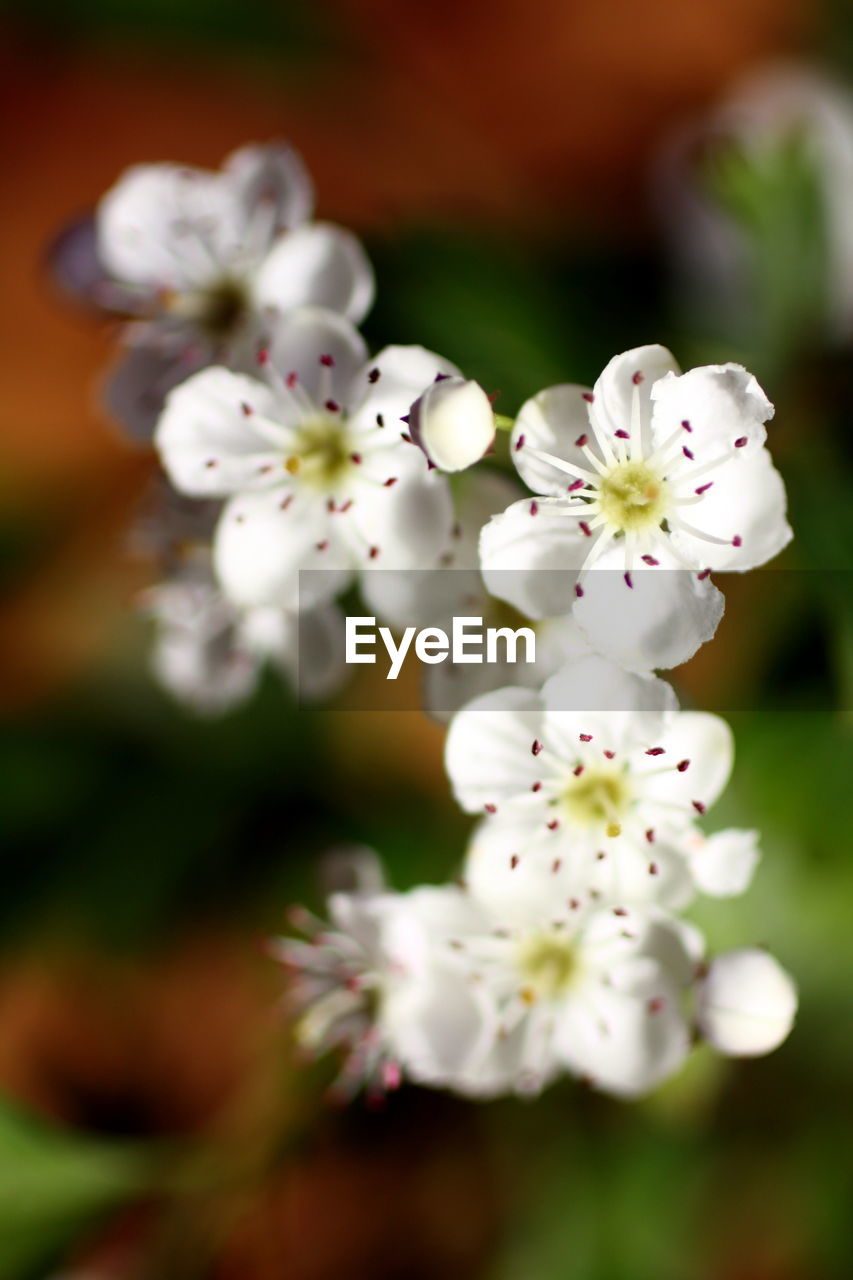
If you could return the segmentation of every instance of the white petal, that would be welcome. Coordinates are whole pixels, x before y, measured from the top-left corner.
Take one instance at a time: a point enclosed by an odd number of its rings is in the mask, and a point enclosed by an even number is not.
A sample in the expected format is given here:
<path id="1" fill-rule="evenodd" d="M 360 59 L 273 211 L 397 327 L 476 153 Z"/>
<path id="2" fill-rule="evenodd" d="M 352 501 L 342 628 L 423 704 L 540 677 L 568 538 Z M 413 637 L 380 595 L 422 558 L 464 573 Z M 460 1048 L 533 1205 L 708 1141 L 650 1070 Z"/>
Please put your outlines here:
<path id="1" fill-rule="evenodd" d="M 680 567 L 660 549 L 655 552 L 661 568 L 633 568 L 631 574 L 632 588 L 628 587 L 624 578 L 625 552 L 621 546 L 611 544 L 583 579 L 583 595 L 574 606 L 574 617 L 594 649 L 631 670 L 642 672 L 655 668 L 671 668 L 687 661 L 715 632 L 724 608 L 724 598 L 707 578 L 700 580 L 696 574 Z"/>
<path id="2" fill-rule="evenodd" d="M 450 726 L 445 745 L 445 763 L 457 800 L 469 812 L 481 811 L 486 804 L 495 804 L 529 790 L 542 772 L 531 749 L 541 727 L 541 703 L 533 691 L 516 688 L 505 688 L 477 699 L 457 714 Z"/>
<path id="3" fill-rule="evenodd" d="M 255 413 L 275 418 L 279 416 L 278 404 L 270 389 L 257 380 L 217 366 L 199 372 L 170 392 L 155 433 L 155 444 L 171 481 L 182 492 L 198 496 L 225 496 L 238 490 L 269 483 L 268 474 L 282 468 L 283 452 L 277 452 L 269 440 L 255 429 L 252 419 Z"/>
<path id="4" fill-rule="evenodd" d="M 617 430 L 631 431 L 635 404 L 639 412 L 641 429 L 647 435 L 651 414 L 651 391 L 656 382 L 670 372 L 680 372 L 672 354 L 665 347 L 655 344 L 629 350 L 611 359 L 593 388 L 594 399 L 590 414 L 608 436 Z"/>
<path id="5" fill-rule="evenodd" d="M 490 594 L 511 604 L 530 618 L 555 617 L 569 612 L 575 599 L 575 587 L 579 570 L 589 552 L 589 540 L 581 532 L 576 518 L 569 514 L 563 500 L 547 498 L 518 501 L 483 527 L 480 541 L 480 554 L 484 580 Z"/>
<path id="6" fill-rule="evenodd" d="M 594 1000 L 571 1002 L 564 1015 L 559 1018 L 555 1033 L 556 1044 L 565 1065 L 578 1074 L 588 1077 L 594 1087 L 623 1097 L 634 1097 L 652 1090 L 682 1065 L 689 1051 L 688 1030 L 669 987 L 663 984 L 660 1006 L 604 988 L 596 990 Z"/>
<path id="7" fill-rule="evenodd" d="M 725 787 L 731 774 L 734 756 L 734 741 L 730 727 L 721 717 L 705 712 L 683 711 L 673 716 L 658 745 L 664 748 L 664 754 L 648 759 L 650 775 L 641 781 L 643 798 L 658 801 L 667 806 L 677 805 L 694 818 L 714 803 Z"/>
<path id="8" fill-rule="evenodd" d="M 352 233 L 331 224 L 315 223 L 301 226 L 281 236 L 272 247 L 259 269 L 255 282 L 255 296 L 258 305 L 281 312 L 305 305 L 315 305 L 340 313 L 357 324 L 363 319 L 373 300 L 375 289 L 373 270 L 359 240 Z"/>
<path id="9" fill-rule="evenodd" d="M 408 417 L 413 403 L 435 380 L 437 375 L 459 376 L 459 370 L 452 363 L 420 346 L 393 345 L 385 348 L 367 364 L 357 378 L 350 400 L 351 412 L 351 426 L 358 431 L 373 431 L 380 419 L 391 440 L 408 433 L 407 424 L 401 420 Z"/>
<path id="10" fill-rule="evenodd" d="M 715 957 L 697 991 L 696 1017 L 700 1030 L 707 1040 L 722 1053 L 733 1056 L 756 1056 L 773 1051 L 784 1041 L 792 1028 L 797 1007 L 797 994 L 793 981 L 772 956 L 757 948 L 742 948 Z"/>
<path id="11" fill-rule="evenodd" d="M 129 435 L 140 442 L 150 443 L 167 394 L 209 362 L 211 351 L 194 336 L 181 345 L 174 346 L 175 331 L 170 330 L 167 342 L 163 342 L 161 327 L 156 321 L 151 323 L 139 322 L 126 327 L 117 358 L 109 372 L 102 389 L 102 399 L 108 411 L 115 416 Z"/>
<path id="12" fill-rule="evenodd" d="M 692 875 L 697 886 L 702 892 L 717 897 L 727 897 L 741 894 L 748 888 L 760 856 L 758 845 L 758 833 L 754 831 L 730 829 L 705 837 L 697 832 L 691 837 L 689 860 Z"/>
<path id="13" fill-rule="evenodd" d="M 268 348 L 268 367 L 272 377 L 286 378 L 289 373 L 296 373 L 301 389 L 320 408 L 329 397 L 335 400 L 345 409 L 349 407 L 349 395 L 356 372 L 366 359 L 367 349 L 364 340 L 349 320 L 333 311 L 319 307 L 305 306 L 277 316 L 272 320 Z"/>
<path id="14" fill-rule="evenodd" d="M 407 1076 L 417 1082 L 469 1092 L 481 1075 L 479 1067 L 497 1033 L 497 1009 L 482 986 L 466 980 L 453 968 L 436 963 L 416 981 L 397 983 L 381 1004 L 380 1026 L 392 1054 L 399 1059 Z"/>
<path id="15" fill-rule="evenodd" d="M 374 568 L 417 570 L 434 563 L 450 537 L 453 524 L 453 502 L 447 479 L 437 471 L 430 471 L 425 457 L 416 449 L 401 442 L 397 450 L 382 451 L 387 456 L 387 469 L 397 482 L 392 487 L 364 482 L 353 489 L 354 502 L 343 530 L 344 535 L 357 532 L 358 539 L 353 546 L 367 572 Z M 379 462 L 374 456 L 372 468 L 374 472 Z"/>
<path id="16" fill-rule="evenodd" d="M 237 494 L 224 508 L 217 527 L 214 543 L 214 564 L 222 589 L 237 607 L 272 606 L 289 610 L 309 609 L 332 598 L 346 586 L 351 576 L 351 559 L 347 550 L 340 545 L 322 501 L 298 493 L 285 507 L 280 491 Z"/>
<path id="17" fill-rule="evenodd" d="M 510 457 L 522 478 L 534 494 L 564 495 L 576 477 L 535 456 L 537 451 L 549 453 L 586 471 L 591 469 L 588 459 L 576 442 L 586 436 L 594 450 L 595 443 L 590 431 L 589 406 L 590 389 L 575 384 L 563 384 L 543 391 L 522 405 L 510 438 Z"/>
<path id="18" fill-rule="evenodd" d="M 293 148 L 283 143 L 244 146 L 231 154 L 223 163 L 223 171 L 228 179 L 238 206 L 242 209 L 245 226 L 251 232 L 253 222 L 261 213 L 272 233 L 301 225 L 311 217 L 314 199 L 313 184 L 301 158 Z"/>
<path id="19" fill-rule="evenodd" d="M 686 508 L 686 519 L 697 531 L 725 541 L 722 546 L 677 528 L 673 534 L 673 542 L 697 565 L 717 570 L 747 570 L 766 563 L 781 551 L 793 536 L 786 519 L 786 496 L 784 484 L 766 449 L 760 448 L 744 457 L 735 455 L 729 462 L 709 474 L 714 483 L 696 506 Z"/>
<path id="20" fill-rule="evenodd" d="M 762 446 L 767 438 L 764 423 L 773 417 L 774 408 L 753 375 L 739 365 L 730 363 L 695 368 L 681 375 L 670 374 L 656 383 L 651 392 L 653 402 L 652 437 L 654 446 L 659 447 L 681 429 L 681 443 L 689 448 L 697 465 L 712 461 L 736 448 L 745 455 Z"/>
<path id="21" fill-rule="evenodd" d="M 523 928 L 540 926 L 577 917 L 589 900 L 589 889 L 592 882 L 592 850 L 585 844 L 569 837 L 562 830 L 548 831 L 542 813 L 529 816 L 512 809 L 504 815 L 500 810 L 496 816 L 486 818 L 475 828 L 465 861 L 464 880 L 472 898 L 500 925 Z"/>
<path id="22" fill-rule="evenodd" d="M 97 210 L 98 248 L 103 263 L 120 280 L 151 287 L 181 290 L 203 284 L 219 277 L 227 252 L 232 251 L 237 240 L 234 203 L 226 181 L 219 174 L 172 164 L 136 165 L 125 172 L 101 200 Z"/>
<path id="23" fill-rule="evenodd" d="M 409 433 L 435 467 L 445 472 L 458 472 L 471 467 L 483 457 L 493 444 L 496 427 L 491 401 L 477 382 L 460 378 L 448 377 L 432 383 L 412 405 L 409 415 Z"/>
<path id="24" fill-rule="evenodd" d="M 546 713 L 548 735 L 565 751 L 575 752 L 580 733 L 591 735 L 596 747 L 619 750 L 638 741 L 646 741 L 662 732 L 664 714 L 677 708 L 677 697 L 670 685 L 654 676 L 628 672 L 613 662 L 595 655 L 590 655 L 565 664 L 542 688 L 542 700 Z"/>

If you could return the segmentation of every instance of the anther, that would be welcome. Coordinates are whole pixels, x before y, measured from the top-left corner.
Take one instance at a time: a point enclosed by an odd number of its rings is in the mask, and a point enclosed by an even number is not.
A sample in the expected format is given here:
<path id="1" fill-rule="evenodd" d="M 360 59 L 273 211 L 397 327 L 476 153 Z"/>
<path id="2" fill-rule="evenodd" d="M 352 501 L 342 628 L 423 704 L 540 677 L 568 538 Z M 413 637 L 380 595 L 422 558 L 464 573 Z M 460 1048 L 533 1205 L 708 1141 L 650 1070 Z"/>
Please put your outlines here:
<path id="1" fill-rule="evenodd" d="M 632 379 L 633 384 L 636 386 L 640 385 L 644 380 L 644 374 L 638 370 L 633 374 Z"/>
<path id="2" fill-rule="evenodd" d="M 649 756 L 659 756 L 665 753 L 665 749 L 659 746 L 645 750 L 645 754 Z"/>
<path id="3" fill-rule="evenodd" d="M 585 537 L 592 537 L 592 532 L 588 523 L 584 521 L 579 521 L 579 527 L 581 531 Z"/>
<path id="4" fill-rule="evenodd" d="M 677 771 L 682 772 L 686 771 L 690 764 L 690 759 L 684 759 L 676 765 Z"/>
<path id="5" fill-rule="evenodd" d="M 518 866 L 519 860 L 519 856 L 516 854 L 512 854 L 510 860 L 510 869 L 514 869 Z"/>
<path id="6" fill-rule="evenodd" d="M 655 832 L 653 828 L 650 828 L 645 831 L 645 838 L 648 843 L 652 844 L 655 840 Z"/>
<path id="7" fill-rule="evenodd" d="M 588 435 L 584 433 L 579 436 L 574 442 L 575 446 L 579 448 L 583 448 L 588 442 Z"/>
<path id="8" fill-rule="evenodd" d="M 340 405 L 336 401 L 332 399 L 328 399 L 325 403 L 325 408 L 330 412 L 340 412 Z"/>
<path id="9" fill-rule="evenodd" d="M 632 577 L 630 572 L 625 572 L 623 576 L 626 584 L 628 588 L 633 589 L 633 584 Z"/>
<path id="10" fill-rule="evenodd" d="M 630 439 L 629 433 L 623 429 L 617 429 L 614 433 L 615 437 L 621 439 Z"/>
<path id="11" fill-rule="evenodd" d="M 593 393 L 589 392 L 582 392 L 582 399 L 590 404 L 594 402 L 594 397 Z"/>
<path id="12" fill-rule="evenodd" d="M 520 451 L 523 446 L 525 442 L 525 436 L 522 432 L 519 436 L 514 447 L 516 451 Z"/>
<path id="13" fill-rule="evenodd" d="M 579 740 L 585 743 L 592 741 L 592 736 L 594 735 L 583 733 L 579 733 Z"/>
<path id="14" fill-rule="evenodd" d="M 683 455 L 690 460 L 694 460 L 694 454 L 688 447 L 684 446 L 682 448 Z"/>
<path id="15" fill-rule="evenodd" d="M 702 802 L 693 799 L 692 804 L 694 808 L 700 815 L 704 815 L 706 811 L 706 805 Z"/>
<path id="16" fill-rule="evenodd" d="M 240 405 L 243 415 L 247 417 L 251 415 L 253 411 L 252 407 L 244 401 Z"/>
<path id="17" fill-rule="evenodd" d="M 368 381 L 372 384 L 378 381 L 380 374 L 380 370 L 374 367 L 369 371 L 368 375 Z"/>
<path id="18" fill-rule="evenodd" d="M 485 803 L 484 808 L 485 812 L 491 815 L 495 814 L 497 811 L 497 806 L 492 803 Z"/>
<path id="19" fill-rule="evenodd" d="M 530 502 L 529 509 L 529 514 L 534 517 L 538 512 L 539 508 L 538 503 L 535 499 Z"/>
<path id="20" fill-rule="evenodd" d="M 732 546 L 737 548 L 742 546 L 742 537 L 739 535 L 735 535 L 732 540 Z"/>
<path id="21" fill-rule="evenodd" d="M 531 752 L 534 757 L 539 755 L 543 749 L 543 745 L 541 741 L 535 738 L 531 746 Z"/>
<path id="22" fill-rule="evenodd" d="M 734 448 L 742 448 L 746 446 L 748 442 L 748 437 L 742 436 L 734 441 Z"/>
<path id="23" fill-rule="evenodd" d="M 333 356 L 330 354 L 322 354 L 319 359 L 319 363 L 323 366 L 329 368 L 334 367 L 335 362 Z"/>

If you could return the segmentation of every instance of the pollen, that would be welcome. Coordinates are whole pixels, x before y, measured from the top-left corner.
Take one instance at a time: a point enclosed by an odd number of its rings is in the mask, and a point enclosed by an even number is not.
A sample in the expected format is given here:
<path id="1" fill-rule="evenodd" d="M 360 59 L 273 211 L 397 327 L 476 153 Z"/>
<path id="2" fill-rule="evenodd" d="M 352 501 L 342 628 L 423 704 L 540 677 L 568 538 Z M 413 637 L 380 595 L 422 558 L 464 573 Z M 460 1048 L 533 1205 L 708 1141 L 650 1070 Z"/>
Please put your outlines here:
<path id="1" fill-rule="evenodd" d="M 668 508 L 668 498 L 665 480 L 643 461 L 622 463 L 612 468 L 601 480 L 598 496 L 600 511 L 605 520 L 617 533 L 644 531 L 660 526 L 666 516 Z"/>

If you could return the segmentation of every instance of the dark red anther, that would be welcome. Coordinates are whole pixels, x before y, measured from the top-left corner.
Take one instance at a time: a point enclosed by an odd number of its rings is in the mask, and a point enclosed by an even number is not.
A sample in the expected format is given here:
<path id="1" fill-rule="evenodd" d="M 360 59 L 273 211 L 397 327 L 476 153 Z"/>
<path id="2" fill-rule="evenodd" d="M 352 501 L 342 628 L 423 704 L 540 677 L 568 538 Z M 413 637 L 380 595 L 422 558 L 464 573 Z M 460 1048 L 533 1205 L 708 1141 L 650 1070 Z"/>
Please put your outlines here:
<path id="1" fill-rule="evenodd" d="M 316 549 L 321 552 L 327 549 L 329 545 L 328 540 L 322 540 L 316 544 Z"/>
<path id="2" fill-rule="evenodd" d="M 648 554 L 645 554 L 641 556 L 642 561 L 649 566 L 656 567 L 660 564 L 659 560 Z"/>
<path id="3" fill-rule="evenodd" d="M 569 908 L 572 910 L 578 910 L 581 905 L 580 901 L 576 898 L 570 898 L 568 901 Z"/>
<path id="4" fill-rule="evenodd" d="M 676 767 L 677 771 L 684 773 L 690 765 L 690 759 L 683 759 L 678 763 Z"/>
<path id="5" fill-rule="evenodd" d="M 580 741 L 587 743 L 593 740 L 591 734 L 580 733 L 579 736 Z"/>
<path id="6" fill-rule="evenodd" d="M 687 446 L 683 446 L 682 451 L 685 457 L 689 460 L 694 460 L 694 454 Z"/>
<path id="7" fill-rule="evenodd" d="M 294 371 L 290 371 L 286 377 L 285 382 L 288 389 L 292 390 L 296 387 L 298 380 L 298 374 Z"/>
<path id="8" fill-rule="evenodd" d="M 397 483 L 398 477 L 394 476 L 390 477 L 384 482 L 383 487 L 389 488 Z"/>
<path id="9" fill-rule="evenodd" d="M 582 397 L 586 402 L 590 404 L 594 402 L 594 396 L 592 392 L 587 391 L 582 393 Z"/>
<path id="10" fill-rule="evenodd" d="M 746 446 L 748 442 L 748 437 L 742 436 L 734 441 L 734 448 L 742 448 Z"/>
<path id="11" fill-rule="evenodd" d="M 538 513 L 539 507 L 538 503 L 535 499 L 530 502 L 529 509 L 529 515 L 534 516 Z"/>
<path id="12" fill-rule="evenodd" d="M 537 781 L 532 784 L 531 789 L 532 792 L 537 793 L 541 790 L 542 785 L 541 781 Z"/>
<path id="13" fill-rule="evenodd" d="M 245 402 L 241 402 L 241 410 L 244 416 L 248 417 L 252 415 L 253 409 L 249 404 Z"/>
<path id="14" fill-rule="evenodd" d="M 630 439 L 629 433 L 623 429 L 617 429 L 614 434 L 616 438 L 623 439 Z"/>
<path id="15" fill-rule="evenodd" d="M 645 831 L 645 838 L 648 843 L 652 844 L 655 840 L 655 832 L 653 828 L 650 828 Z"/>
<path id="16" fill-rule="evenodd" d="M 645 754 L 649 756 L 659 756 L 665 753 L 665 749 L 659 746 L 645 750 Z"/>
<path id="17" fill-rule="evenodd" d="M 538 739 L 535 738 L 531 746 L 531 752 L 534 757 L 538 756 L 543 749 L 543 743 Z"/>
<path id="18" fill-rule="evenodd" d="M 581 776 L 584 771 L 585 767 L 583 764 L 578 764 L 572 769 L 573 776 L 577 777 Z"/>
<path id="19" fill-rule="evenodd" d="M 632 377 L 632 381 L 635 386 L 640 385 L 644 380 L 644 374 L 639 370 L 634 373 Z"/>
<path id="20" fill-rule="evenodd" d="M 588 442 L 588 435 L 584 433 L 579 436 L 574 442 L 575 446 L 581 448 L 585 446 Z"/>
<path id="21" fill-rule="evenodd" d="M 404 432 L 400 432 L 402 440 L 408 443 L 413 443 L 411 436 Z"/>
<path id="22" fill-rule="evenodd" d="M 377 558 L 381 549 L 377 546 L 371 546 L 368 553 L 369 559 L 373 560 Z"/>
<path id="23" fill-rule="evenodd" d="M 574 591 L 576 598 L 581 598 L 585 595 L 583 589 L 579 584 L 575 584 Z"/>
<path id="24" fill-rule="evenodd" d="M 703 485 L 696 488 L 694 492 L 698 496 L 700 496 L 706 492 L 712 487 L 714 483 L 713 481 L 709 481 Z"/>
<path id="25" fill-rule="evenodd" d="M 377 413 L 376 418 L 376 423 L 379 428 L 384 428 L 384 417 L 381 413 Z"/>
<path id="26" fill-rule="evenodd" d="M 627 917 L 628 912 L 625 908 L 621 907 L 614 907 L 613 910 L 613 914 L 618 917 Z"/>
<path id="27" fill-rule="evenodd" d="M 607 759 L 612 760 L 615 756 L 615 751 L 607 749 L 604 749 L 603 754 Z"/>
<path id="28" fill-rule="evenodd" d="M 557 830 L 560 824 L 558 819 L 553 819 L 546 824 L 548 829 L 552 831 Z"/>
<path id="29" fill-rule="evenodd" d="M 319 362 L 322 366 L 330 368 L 334 366 L 335 362 L 333 356 L 330 354 L 324 354 L 319 357 Z"/>
<path id="30" fill-rule="evenodd" d="M 584 521 L 579 521 L 579 527 L 581 531 L 585 537 L 591 537 L 592 533 L 591 529 L 588 523 Z"/>
<path id="31" fill-rule="evenodd" d="M 497 806 L 492 803 L 486 803 L 484 806 L 485 812 L 491 815 L 495 814 L 497 811 Z"/>
<path id="32" fill-rule="evenodd" d="M 523 447 L 526 437 L 522 432 L 519 436 L 514 447 L 515 451 L 519 451 Z"/>
<path id="33" fill-rule="evenodd" d="M 263 346 L 258 352 L 256 357 L 258 365 L 262 367 L 267 365 L 269 358 L 269 350 Z"/>
<path id="34" fill-rule="evenodd" d="M 702 802 L 693 799 L 692 804 L 697 813 L 701 815 L 704 815 L 706 811 L 706 805 Z"/>
<path id="35" fill-rule="evenodd" d="M 362 454 L 355 452 L 350 455 L 350 460 L 356 465 L 360 465 L 362 462 Z"/>
<path id="36" fill-rule="evenodd" d="M 682 428 L 689 432 L 692 432 L 692 427 L 689 421 L 685 419 L 681 421 Z"/>
<path id="37" fill-rule="evenodd" d="M 633 584 L 632 577 L 630 572 L 625 572 L 623 576 L 626 584 L 628 588 L 633 589 Z"/>
<path id="38" fill-rule="evenodd" d="M 567 492 L 572 493 L 584 488 L 586 483 L 583 479 L 579 478 L 567 486 Z"/>
<path id="39" fill-rule="evenodd" d="M 736 535 L 732 540 L 732 546 L 738 548 L 742 545 L 742 538 L 740 535 Z"/>
<path id="40" fill-rule="evenodd" d="M 703 581 L 709 577 L 711 573 L 711 569 L 709 568 L 701 571 L 697 574 L 697 580 Z"/>
<path id="41" fill-rule="evenodd" d="M 510 868 L 515 869 L 519 862 L 519 856 L 516 854 L 512 854 L 510 860 Z"/>
<path id="42" fill-rule="evenodd" d="M 653 861 L 648 864 L 648 874 L 652 876 L 656 876 L 659 874 L 659 870 L 658 866 L 656 862 Z"/>
<path id="43" fill-rule="evenodd" d="M 380 376 L 380 370 L 374 366 L 368 373 L 368 381 L 372 384 L 377 382 Z"/>

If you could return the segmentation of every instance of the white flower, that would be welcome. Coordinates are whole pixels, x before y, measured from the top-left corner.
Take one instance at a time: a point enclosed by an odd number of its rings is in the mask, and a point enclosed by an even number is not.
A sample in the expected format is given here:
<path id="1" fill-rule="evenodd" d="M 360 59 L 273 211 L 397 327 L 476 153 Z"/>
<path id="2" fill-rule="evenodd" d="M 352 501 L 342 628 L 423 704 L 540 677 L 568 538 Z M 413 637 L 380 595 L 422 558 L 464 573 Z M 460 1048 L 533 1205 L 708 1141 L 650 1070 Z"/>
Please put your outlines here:
<path id="1" fill-rule="evenodd" d="M 545 391 L 523 405 L 512 434 L 511 451 L 517 470 L 537 497 L 516 503 L 486 526 L 481 539 L 482 564 L 488 589 L 531 616 L 552 617 L 571 611 L 595 649 L 634 671 L 679 665 L 713 634 L 723 609 L 722 598 L 708 580 L 710 570 L 746 570 L 767 562 L 789 542 L 784 486 L 764 447 L 765 423 L 774 410 L 753 376 L 735 364 L 701 367 L 681 374 L 667 349 L 649 345 L 611 359 L 592 391 L 568 384 Z"/>
<path id="2" fill-rule="evenodd" d="M 149 435 L 165 393 L 193 371 L 212 363 L 250 369 L 271 315 L 305 304 L 325 306 L 359 323 L 371 304 L 374 289 L 372 270 L 357 239 L 345 230 L 325 223 L 310 223 L 314 191 L 300 159 L 288 146 L 246 146 L 228 157 L 219 173 L 173 164 L 134 165 L 101 200 L 96 213 L 97 252 L 102 267 L 111 279 L 111 293 L 101 280 L 99 294 L 140 319 L 127 335 L 127 351 L 107 392 L 108 402 L 133 431 Z"/>
<path id="3" fill-rule="evenodd" d="M 669 141 L 658 167 L 660 212 L 670 234 L 679 267 L 692 297 L 699 290 L 706 303 L 722 311 L 728 323 L 736 323 L 751 304 L 750 254 L 742 231 L 709 194 L 707 177 L 697 165 L 697 158 L 734 146 L 759 175 L 786 145 L 796 144 L 810 163 L 822 203 L 823 221 L 812 226 L 816 244 L 826 250 L 825 284 L 830 309 L 829 328 L 838 338 L 850 333 L 853 322 L 853 227 L 849 213 L 853 196 L 853 99 L 847 87 L 818 68 L 792 61 L 775 63 L 751 69 L 712 111 L 690 123 Z"/>
<path id="4" fill-rule="evenodd" d="M 453 371 L 453 365 L 419 347 L 390 346 L 369 361 L 363 339 L 345 318 L 319 308 L 301 308 L 280 318 L 256 377 L 216 367 L 201 371 L 170 394 L 155 437 L 167 473 L 178 490 L 191 495 L 229 497 L 214 535 L 215 568 L 228 598 L 240 608 L 271 605 L 288 609 L 308 608 L 337 594 L 359 568 L 382 564 L 395 568 L 429 564 L 449 537 L 453 516 L 447 480 L 429 469 L 426 459 L 401 431 L 400 418 L 418 392 L 440 372 Z"/>
<path id="5" fill-rule="evenodd" d="M 496 427 L 491 401 L 478 383 L 458 377 L 440 378 L 421 395 L 411 408 L 409 416 L 409 429 L 413 439 L 422 449 L 433 465 L 446 472 L 454 472 L 466 469 L 480 460 L 493 444 Z"/>
<path id="6" fill-rule="evenodd" d="M 725 867 L 707 872 L 695 824 L 717 798 L 729 777 L 733 755 L 732 734 L 724 721 L 709 713 L 676 711 L 673 691 L 659 679 L 628 674 L 601 658 L 588 657 L 567 665 L 538 692 L 511 687 L 476 699 L 453 718 L 446 741 L 445 764 L 458 802 L 469 812 L 487 814 L 472 840 L 464 876 L 476 898 L 508 915 L 525 910 L 525 897 L 549 891 L 555 901 L 657 902 L 675 909 L 687 904 L 699 888 L 720 894 L 746 886 L 756 856 L 751 841 L 725 850 Z"/>
<path id="7" fill-rule="evenodd" d="M 771 1052 L 785 1040 L 792 1028 L 797 1007 L 797 994 L 793 981 L 772 956 L 757 948 L 743 948 L 714 957 L 698 987 L 696 999 L 696 1020 L 703 1035 L 720 1052 L 733 1056 L 756 1056 Z"/>
<path id="8" fill-rule="evenodd" d="M 365 1083 L 374 1092 L 396 1087 L 405 1075 L 422 1083 L 445 1085 L 457 1078 L 467 1078 L 468 1064 L 482 1059 L 494 1037 L 494 1010 L 483 989 L 460 981 L 454 953 L 444 945 L 452 932 L 467 932 L 478 917 L 460 888 L 423 886 L 404 895 L 376 889 L 334 894 L 328 899 L 332 929 L 300 910 L 292 922 L 309 938 L 307 942 L 282 939 L 274 950 L 293 972 L 292 1000 L 300 1014 L 296 1027 L 297 1042 L 314 1054 L 338 1047 L 344 1050 L 344 1066 L 335 1088 L 345 1098 Z"/>
<path id="9" fill-rule="evenodd" d="M 676 1070 L 689 1052 L 689 1032 L 681 1008 L 682 991 L 691 983 L 703 942 L 697 932 L 656 911 L 621 908 L 574 912 L 544 893 L 529 901 L 527 917 L 507 923 L 501 916 L 484 913 L 481 931 L 455 937 L 450 941 L 468 983 L 489 993 L 498 1010 L 497 1032 L 486 1055 L 451 1082 L 458 1091 L 486 1097 L 505 1092 L 536 1094 L 561 1072 L 569 1071 L 601 1090 L 629 1098 L 650 1091 Z"/>
<path id="10" fill-rule="evenodd" d="M 343 622 L 339 612 L 333 605 L 322 605 L 298 617 L 281 609 L 265 608 L 238 610 L 224 597 L 214 581 L 204 557 L 195 556 L 170 579 L 148 589 L 139 602 L 156 626 L 150 661 L 156 680 L 180 702 L 201 715 L 221 715 L 246 701 L 256 689 L 265 662 L 283 674 L 301 698 L 314 701 L 330 696 L 342 683 L 345 676 Z"/>

